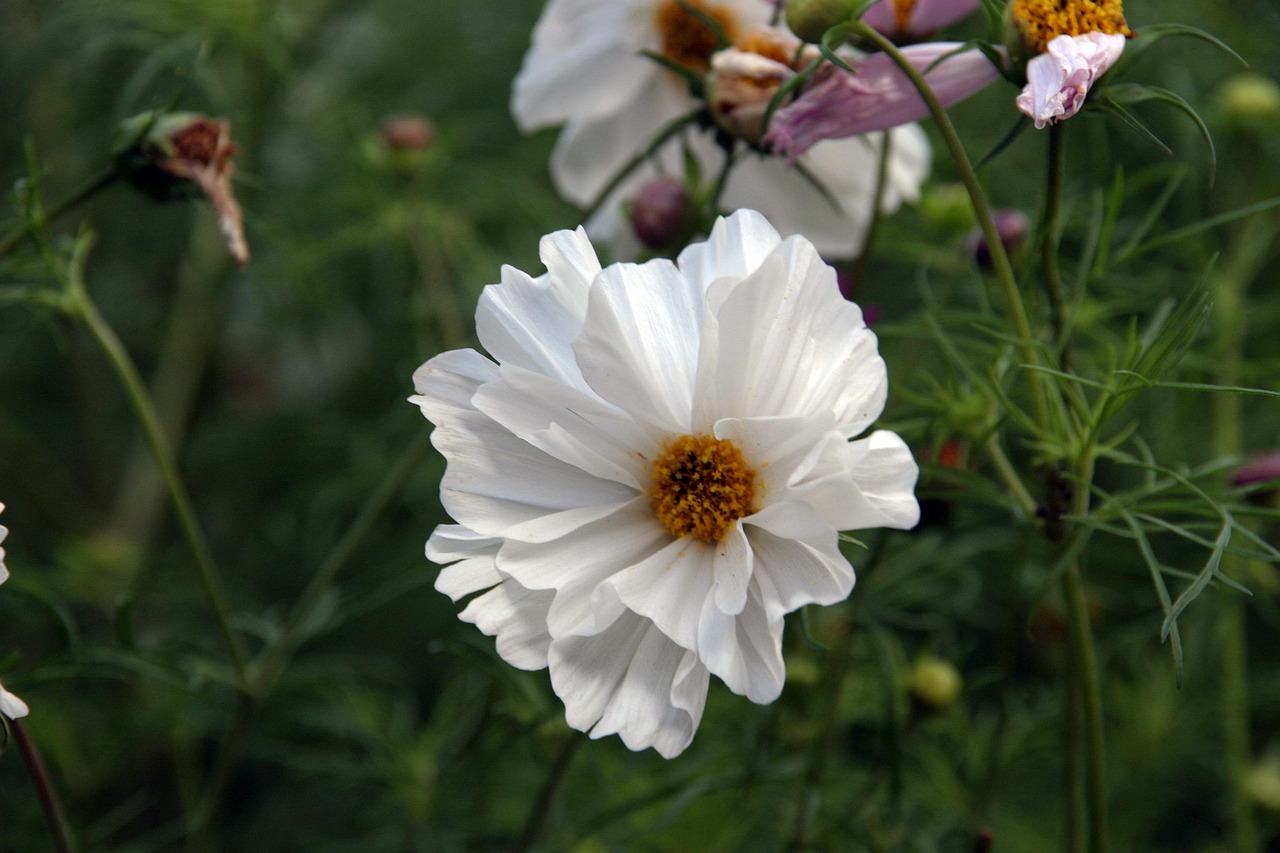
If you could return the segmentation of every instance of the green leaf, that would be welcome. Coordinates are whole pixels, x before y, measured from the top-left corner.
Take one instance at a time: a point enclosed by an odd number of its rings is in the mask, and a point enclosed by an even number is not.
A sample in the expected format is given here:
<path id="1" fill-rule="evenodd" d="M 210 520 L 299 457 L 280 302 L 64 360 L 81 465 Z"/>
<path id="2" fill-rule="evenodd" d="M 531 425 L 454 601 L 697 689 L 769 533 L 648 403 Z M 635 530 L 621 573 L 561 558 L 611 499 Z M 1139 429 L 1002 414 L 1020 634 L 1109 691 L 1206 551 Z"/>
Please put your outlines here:
<path id="1" fill-rule="evenodd" d="M 1196 597 L 1205 589 L 1215 576 L 1221 577 L 1219 568 L 1223 555 L 1230 540 L 1233 527 L 1229 518 L 1224 521 L 1220 532 L 1214 544 L 1214 548 L 1197 578 L 1178 598 L 1167 612 L 1161 631 L 1162 640 L 1169 635 L 1176 624 L 1177 618 Z"/>
<path id="2" fill-rule="evenodd" d="M 1108 92 L 1104 90 L 1088 100 L 1089 104 L 1093 107 L 1115 115 L 1167 155 L 1172 156 L 1172 150 L 1139 120 L 1119 103 L 1108 96 Z"/>
<path id="3" fill-rule="evenodd" d="M 1168 639 L 1170 643 L 1175 667 L 1175 675 L 1178 686 L 1181 687 L 1183 671 L 1183 653 L 1181 639 L 1169 592 L 1163 577 L 1163 567 L 1156 557 L 1147 537 L 1135 518 L 1124 507 L 1122 502 L 1116 501 L 1115 505 L 1132 531 L 1144 560 L 1148 567 L 1165 617 L 1161 632 L 1162 642 Z"/>
<path id="4" fill-rule="evenodd" d="M 1116 265 L 1123 263 L 1146 254 L 1152 250 L 1171 243 L 1184 241 L 1188 238 L 1225 224 L 1273 209 L 1280 206 L 1280 195 L 1272 198 L 1214 216 L 1188 226 L 1171 231 L 1133 249 L 1116 261 Z"/>
<path id="5" fill-rule="evenodd" d="M 1210 161 L 1210 186 L 1212 186 L 1212 177 L 1216 169 L 1216 150 L 1208 126 L 1190 104 L 1174 92 L 1158 87 L 1142 84 L 1131 83 L 1110 85 L 1105 89 L 1106 93 L 1117 104 L 1132 104 L 1153 101 L 1167 103 L 1180 110 L 1190 118 L 1200 131 L 1209 151 Z"/>

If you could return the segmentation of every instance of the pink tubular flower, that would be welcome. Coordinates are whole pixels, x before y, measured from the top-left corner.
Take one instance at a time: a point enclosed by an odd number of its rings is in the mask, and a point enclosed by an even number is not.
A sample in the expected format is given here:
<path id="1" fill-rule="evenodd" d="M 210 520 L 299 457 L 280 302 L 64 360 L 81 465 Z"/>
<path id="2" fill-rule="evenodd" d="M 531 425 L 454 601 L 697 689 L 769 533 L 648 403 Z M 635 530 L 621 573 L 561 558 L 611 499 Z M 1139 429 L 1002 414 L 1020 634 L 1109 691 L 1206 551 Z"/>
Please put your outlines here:
<path id="1" fill-rule="evenodd" d="M 1027 66 L 1028 82 L 1016 100 L 1017 109 L 1033 119 L 1037 130 L 1071 117 L 1079 111 L 1093 83 L 1120 58 L 1126 42 L 1125 35 L 1090 32 L 1077 36 L 1059 35 L 1048 43 L 1046 52 L 1032 59 Z"/>
<path id="2" fill-rule="evenodd" d="M 819 141 L 860 135 L 916 121 L 929 115 L 928 108 L 907 76 L 883 53 L 852 62 L 856 75 L 836 69 L 793 102 L 775 113 L 763 141 L 792 162 Z M 902 52 L 915 68 L 922 71 L 942 106 L 950 106 L 974 94 L 999 76 L 999 70 L 979 51 L 966 51 L 948 56 L 964 46 L 955 42 L 938 42 L 905 47 Z"/>
<path id="3" fill-rule="evenodd" d="M 863 13 L 862 20 L 881 33 L 895 41 L 916 41 L 927 37 L 938 30 L 963 18 L 978 8 L 978 0 L 880 0 Z"/>

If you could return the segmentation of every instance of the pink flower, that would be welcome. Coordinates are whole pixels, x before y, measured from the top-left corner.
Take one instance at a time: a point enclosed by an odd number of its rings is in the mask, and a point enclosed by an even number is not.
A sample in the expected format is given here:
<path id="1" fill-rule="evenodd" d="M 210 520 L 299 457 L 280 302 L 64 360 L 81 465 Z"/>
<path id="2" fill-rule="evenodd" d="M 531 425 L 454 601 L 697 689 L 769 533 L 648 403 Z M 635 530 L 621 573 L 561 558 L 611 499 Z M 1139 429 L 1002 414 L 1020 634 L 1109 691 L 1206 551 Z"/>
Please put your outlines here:
<path id="1" fill-rule="evenodd" d="M 819 141 L 860 135 L 916 121 L 929 115 L 928 108 L 907 76 L 883 53 L 852 62 L 856 75 L 835 68 L 792 103 L 775 112 L 763 141 L 792 162 Z M 998 78 L 1000 72 L 982 53 L 972 50 L 956 53 L 964 45 L 954 42 L 936 42 L 905 47 L 902 52 L 913 66 L 922 72 L 941 104 L 946 107 L 965 99 Z"/>
<path id="2" fill-rule="evenodd" d="M 862 21 L 896 42 L 919 40 L 965 17 L 978 7 L 978 0 L 879 0 L 863 14 Z"/>
<path id="3" fill-rule="evenodd" d="M 1071 117 L 1080 109 L 1090 88 L 1121 56 L 1126 40 L 1124 35 L 1090 32 L 1077 36 L 1059 35 L 1048 43 L 1046 52 L 1032 59 L 1027 66 L 1028 82 L 1016 100 L 1018 109 L 1033 119 L 1037 130 Z"/>

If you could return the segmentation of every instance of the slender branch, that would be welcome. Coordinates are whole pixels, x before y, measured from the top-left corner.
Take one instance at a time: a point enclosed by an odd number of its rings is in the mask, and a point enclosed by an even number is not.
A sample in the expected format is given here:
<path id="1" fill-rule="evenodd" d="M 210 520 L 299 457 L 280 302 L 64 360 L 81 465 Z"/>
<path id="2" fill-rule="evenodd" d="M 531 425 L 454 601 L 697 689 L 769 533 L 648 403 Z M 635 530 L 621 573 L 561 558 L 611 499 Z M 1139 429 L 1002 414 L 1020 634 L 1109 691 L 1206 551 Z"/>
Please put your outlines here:
<path id="1" fill-rule="evenodd" d="M 1082 741 L 1082 706 L 1078 686 L 1080 682 L 1079 665 L 1074 642 L 1069 642 L 1066 651 L 1066 679 L 1063 689 L 1064 781 L 1066 804 L 1066 848 L 1069 853 L 1085 853 L 1085 828 L 1087 820 L 1082 792 L 1082 760 L 1084 748 Z"/>
<path id="2" fill-rule="evenodd" d="M 216 763 L 189 819 L 187 829 L 187 850 L 201 849 L 204 839 L 221 804 L 234 770 L 239 761 L 250 731 L 258 706 L 258 697 L 246 692 L 241 692 L 233 719 L 226 736 L 221 743 L 221 749 Z"/>
<path id="3" fill-rule="evenodd" d="M 243 678 L 247 664 L 247 654 L 242 637 L 232 624 L 231 610 L 222 577 L 210 552 L 153 403 L 133 361 L 112 328 L 101 315 L 80 280 L 78 272 L 74 272 L 65 307 L 68 313 L 82 321 L 94 339 L 104 351 L 122 384 L 170 495 L 181 529 L 193 556 L 200 579 L 228 648 L 237 675 Z"/>
<path id="4" fill-rule="evenodd" d="M 8 724 L 26 766 L 44 813 L 46 822 L 53 837 L 54 847 L 59 853 L 74 853 L 78 848 L 59 796 L 36 744 L 31 738 L 20 720 L 7 720 Z"/>
<path id="5" fill-rule="evenodd" d="M 944 140 L 958 173 L 968 192 L 973 209 L 989 247 L 993 270 L 1003 289 L 1023 360 L 1028 364 L 1041 363 L 1029 319 L 1008 255 L 1000 239 L 990 208 L 971 162 L 949 117 L 929 85 L 921 74 L 893 43 L 864 22 L 859 21 L 854 33 L 873 44 L 890 58 L 909 79 L 924 101 Z M 1036 421 L 1042 428 L 1047 428 L 1049 421 L 1047 394 L 1041 374 L 1037 371 L 1022 371 L 1026 376 Z"/>
<path id="6" fill-rule="evenodd" d="M 569 733 L 547 776 L 531 811 L 527 818 L 521 833 L 512 849 L 512 853 L 525 853 L 532 848 L 544 830 L 557 794 L 573 757 L 584 738 L 577 732 Z"/>
<path id="7" fill-rule="evenodd" d="M 5 257 L 21 245 L 23 241 L 33 234 L 36 227 L 42 227 L 56 220 L 85 202 L 120 178 L 122 174 L 116 166 L 112 165 L 101 172 L 81 188 L 44 211 L 38 221 L 28 221 L 0 239 L 0 258 Z"/>
<path id="8" fill-rule="evenodd" d="M 999 443 L 997 434 L 993 431 L 983 446 L 985 452 L 993 463 L 1000 478 L 1019 505 L 1029 521 L 1036 518 L 1037 504 Z"/>

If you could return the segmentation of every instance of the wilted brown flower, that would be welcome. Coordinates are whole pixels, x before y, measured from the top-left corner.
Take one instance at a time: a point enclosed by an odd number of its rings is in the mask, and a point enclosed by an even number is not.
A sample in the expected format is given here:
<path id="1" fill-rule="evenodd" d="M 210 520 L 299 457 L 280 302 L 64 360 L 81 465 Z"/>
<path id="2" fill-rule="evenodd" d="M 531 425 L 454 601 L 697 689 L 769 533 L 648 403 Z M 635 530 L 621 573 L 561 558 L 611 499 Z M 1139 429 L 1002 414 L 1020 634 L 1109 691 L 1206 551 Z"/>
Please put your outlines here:
<path id="1" fill-rule="evenodd" d="M 169 137 L 170 155 L 156 159 L 155 164 L 160 170 L 195 183 L 204 193 L 218 214 L 219 226 L 230 255 L 243 267 L 251 256 L 244 236 L 242 212 L 230 186 L 234 168 L 231 158 L 239 148 L 230 138 L 230 121 L 198 115 L 192 117 Z"/>

